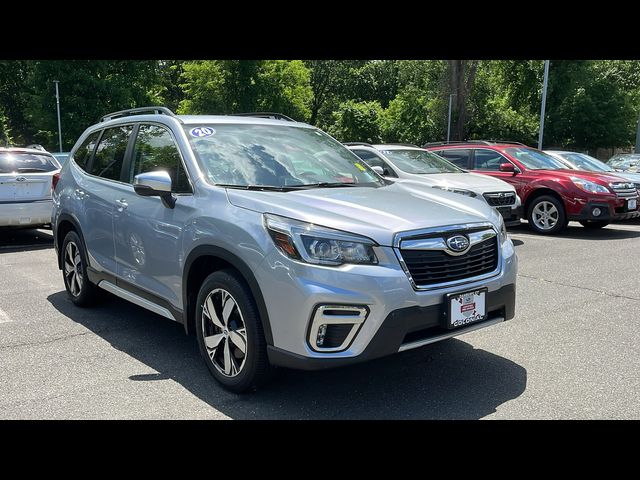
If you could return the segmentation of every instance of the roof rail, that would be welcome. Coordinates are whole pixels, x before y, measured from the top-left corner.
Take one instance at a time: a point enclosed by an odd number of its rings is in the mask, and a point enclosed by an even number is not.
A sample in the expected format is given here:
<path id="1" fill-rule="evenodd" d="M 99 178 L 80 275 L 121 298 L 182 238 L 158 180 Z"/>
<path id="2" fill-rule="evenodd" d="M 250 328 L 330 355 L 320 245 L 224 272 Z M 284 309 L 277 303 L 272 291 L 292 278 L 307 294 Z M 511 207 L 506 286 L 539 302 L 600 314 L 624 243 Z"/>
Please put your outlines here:
<path id="1" fill-rule="evenodd" d="M 489 142 L 496 144 L 511 144 L 515 145 L 528 146 L 525 144 L 520 142 L 510 141 L 496 140 L 492 140 Z"/>
<path id="2" fill-rule="evenodd" d="M 365 142 L 341 142 L 346 146 L 364 146 L 373 148 L 373 145 L 369 143 Z"/>
<path id="3" fill-rule="evenodd" d="M 47 151 L 42 145 L 38 144 L 30 144 L 23 148 L 30 149 L 34 149 L 47 152 Z"/>
<path id="4" fill-rule="evenodd" d="M 491 145 L 491 142 L 482 140 L 471 140 L 467 141 L 453 141 L 429 142 L 423 145 L 424 147 L 435 146 L 445 145 L 468 144 L 476 144 Z"/>
<path id="5" fill-rule="evenodd" d="M 384 145 L 403 146 L 408 147 L 421 148 L 421 147 L 415 144 L 407 143 L 384 143 Z"/>
<path id="6" fill-rule="evenodd" d="M 166 107 L 160 106 L 151 106 L 149 107 L 142 107 L 127 109 L 110 113 L 104 116 L 100 120 L 100 122 L 103 122 L 117 118 L 127 116 L 138 114 L 143 114 L 147 113 L 156 114 L 162 114 L 177 117 L 171 110 Z"/>
<path id="7" fill-rule="evenodd" d="M 297 121 L 292 118 L 280 113 L 268 112 L 249 112 L 247 113 L 239 113 L 229 114 L 232 116 L 246 116 L 250 117 L 267 118 L 295 122 Z"/>

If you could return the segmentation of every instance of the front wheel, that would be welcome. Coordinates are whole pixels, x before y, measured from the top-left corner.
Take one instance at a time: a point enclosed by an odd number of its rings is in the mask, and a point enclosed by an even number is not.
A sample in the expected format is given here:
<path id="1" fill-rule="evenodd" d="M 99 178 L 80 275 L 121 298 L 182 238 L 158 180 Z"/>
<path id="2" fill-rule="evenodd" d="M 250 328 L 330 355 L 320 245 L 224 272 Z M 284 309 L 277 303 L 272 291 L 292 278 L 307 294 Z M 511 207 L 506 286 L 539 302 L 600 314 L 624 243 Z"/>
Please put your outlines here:
<path id="1" fill-rule="evenodd" d="M 223 270 L 212 273 L 205 279 L 198 294 L 196 310 L 196 328 L 198 342 L 201 354 L 210 372 L 216 380 L 229 390 L 239 394 L 255 388 L 266 382 L 270 378 L 271 370 L 267 355 L 266 343 L 259 314 L 252 293 L 241 277 L 234 270 Z"/>
<path id="2" fill-rule="evenodd" d="M 590 220 L 588 221 L 580 221 L 580 224 L 584 227 L 590 229 L 599 229 L 603 228 L 609 224 L 610 223 L 609 221 L 597 220 Z"/>
<path id="3" fill-rule="evenodd" d="M 538 233 L 547 234 L 556 234 L 563 230 L 567 224 L 566 216 L 564 207 L 561 201 L 554 196 L 544 195 L 533 200 L 528 210 L 528 218 L 529 227 Z"/>

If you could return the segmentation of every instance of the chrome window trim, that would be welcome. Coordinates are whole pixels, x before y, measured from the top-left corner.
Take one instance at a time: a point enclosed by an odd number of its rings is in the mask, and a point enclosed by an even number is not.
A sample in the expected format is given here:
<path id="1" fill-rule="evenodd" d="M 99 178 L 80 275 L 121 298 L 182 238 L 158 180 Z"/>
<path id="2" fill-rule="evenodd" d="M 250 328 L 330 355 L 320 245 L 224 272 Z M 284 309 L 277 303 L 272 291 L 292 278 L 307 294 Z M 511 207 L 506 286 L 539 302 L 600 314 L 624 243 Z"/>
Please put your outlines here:
<path id="1" fill-rule="evenodd" d="M 394 235 L 393 248 L 395 254 L 413 289 L 417 291 L 427 291 L 441 289 L 454 286 L 472 283 L 497 276 L 501 273 L 502 265 L 502 248 L 499 233 L 491 222 L 478 222 L 480 223 L 458 224 L 450 225 L 410 231 L 399 232 Z M 411 238 L 423 235 L 436 234 L 445 234 L 455 231 L 461 232 L 465 230 L 481 228 L 483 227 L 489 227 L 493 232 L 497 240 L 498 254 L 497 268 L 493 271 L 480 275 L 457 280 L 424 286 L 417 285 L 412 276 L 401 254 L 401 246 L 404 242 L 421 240 L 417 239 L 412 241 Z M 477 233 L 487 232 L 485 230 Z"/>

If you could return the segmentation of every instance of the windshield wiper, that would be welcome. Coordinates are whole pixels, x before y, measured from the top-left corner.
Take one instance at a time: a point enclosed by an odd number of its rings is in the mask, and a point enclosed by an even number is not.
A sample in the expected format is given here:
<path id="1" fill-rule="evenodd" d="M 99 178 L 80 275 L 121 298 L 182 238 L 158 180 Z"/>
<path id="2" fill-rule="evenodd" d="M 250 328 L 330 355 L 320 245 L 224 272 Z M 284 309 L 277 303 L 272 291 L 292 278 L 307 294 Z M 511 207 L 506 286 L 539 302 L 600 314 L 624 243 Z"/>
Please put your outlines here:
<path id="1" fill-rule="evenodd" d="M 291 191 L 291 187 L 285 186 L 258 185 L 248 185 L 226 184 L 216 183 L 215 185 L 220 187 L 240 189 L 246 190 L 269 191 L 280 191 L 282 192 Z"/>
<path id="2" fill-rule="evenodd" d="M 317 182 L 319 183 L 303 184 L 299 185 L 289 186 L 289 188 L 329 188 L 350 187 L 355 187 L 356 185 L 355 183 L 335 182 Z"/>

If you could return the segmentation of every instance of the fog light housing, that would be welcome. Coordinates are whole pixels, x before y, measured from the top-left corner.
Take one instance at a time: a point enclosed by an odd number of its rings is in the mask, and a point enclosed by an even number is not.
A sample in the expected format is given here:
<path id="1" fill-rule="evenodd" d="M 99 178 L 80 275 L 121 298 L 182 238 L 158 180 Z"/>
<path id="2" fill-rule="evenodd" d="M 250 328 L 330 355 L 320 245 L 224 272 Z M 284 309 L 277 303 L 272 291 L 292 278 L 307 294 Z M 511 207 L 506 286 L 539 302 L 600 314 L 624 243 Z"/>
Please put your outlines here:
<path id="1" fill-rule="evenodd" d="M 312 316 L 308 339 L 309 346 L 315 351 L 320 352 L 335 352 L 344 350 L 348 348 L 363 323 L 366 319 L 369 312 L 368 307 L 364 306 L 340 305 L 318 305 Z"/>
<path id="2" fill-rule="evenodd" d="M 592 209 L 592 216 L 597 217 L 599 217 L 600 216 L 602 212 L 600 208 L 596 207 Z"/>
<path id="3" fill-rule="evenodd" d="M 327 324 L 323 324 L 321 325 L 320 325 L 317 332 L 316 341 L 316 346 L 322 348 L 325 338 L 327 328 Z"/>

